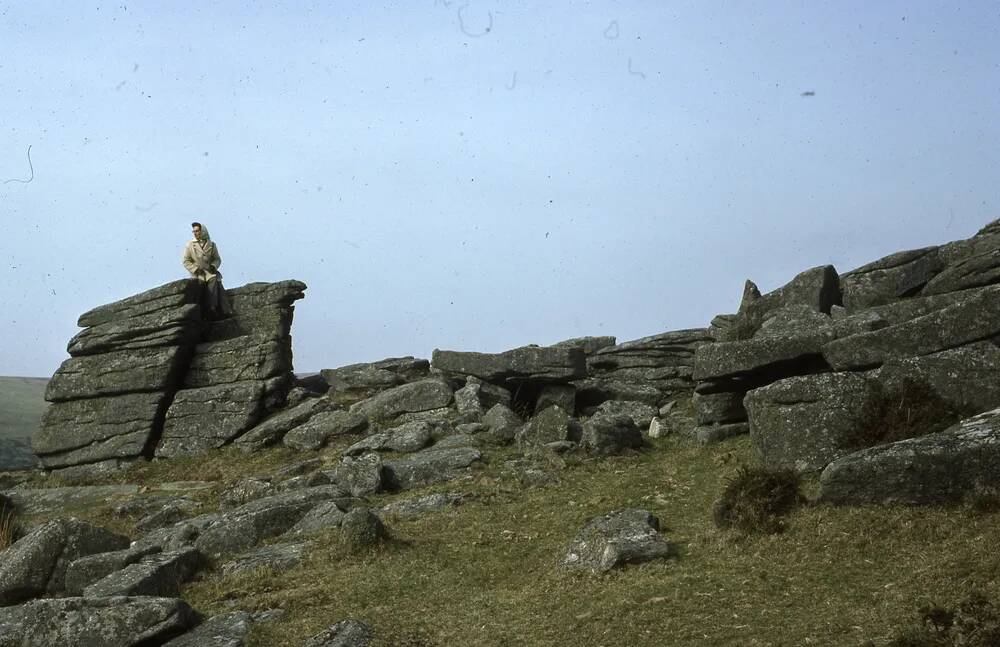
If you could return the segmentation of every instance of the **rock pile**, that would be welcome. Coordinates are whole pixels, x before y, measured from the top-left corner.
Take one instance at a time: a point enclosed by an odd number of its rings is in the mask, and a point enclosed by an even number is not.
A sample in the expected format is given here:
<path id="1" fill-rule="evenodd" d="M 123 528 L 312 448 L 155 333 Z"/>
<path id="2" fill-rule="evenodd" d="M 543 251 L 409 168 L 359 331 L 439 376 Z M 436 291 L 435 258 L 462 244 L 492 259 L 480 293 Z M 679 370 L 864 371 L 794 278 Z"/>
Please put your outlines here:
<path id="1" fill-rule="evenodd" d="M 941 410 L 967 416 L 1000 407 L 1000 221 L 995 221 L 967 240 L 892 255 L 839 276 L 831 266 L 808 269 L 781 288 L 762 296 L 749 280 L 738 313 L 716 317 L 711 329 L 717 342 L 697 348 L 695 362 L 695 404 L 699 438 L 707 441 L 749 431 L 766 465 L 814 472 L 856 451 L 859 444 L 880 444 L 879 416 L 890 401 L 907 402 L 907 398 L 933 399 Z M 913 436 L 935 430 L 913 429 Z M 838 502 L 851 498 L 838 494 Z"/>
<path id="2" fill-rule="evenodd" d="M 283 403 L 292 384 L 290 330 L 293 300 L 301 298 L 305 285 L 295 280 L 271 284 L 252 284 L 229 291 L 236 315 L 230 319 L 211 323 L 202 318 L 197 280 L 180 280 L 87 312 L 78 319 L 84 329 L 68 342 L 69 359 L 63 362 L 48 384 L 45 398 L 51 403 L 31 444 L 46 469 L 88 464 L 115 465 L 141 457 L 172 456 L 222 445 L 249 428 L 261 415 Z"/>

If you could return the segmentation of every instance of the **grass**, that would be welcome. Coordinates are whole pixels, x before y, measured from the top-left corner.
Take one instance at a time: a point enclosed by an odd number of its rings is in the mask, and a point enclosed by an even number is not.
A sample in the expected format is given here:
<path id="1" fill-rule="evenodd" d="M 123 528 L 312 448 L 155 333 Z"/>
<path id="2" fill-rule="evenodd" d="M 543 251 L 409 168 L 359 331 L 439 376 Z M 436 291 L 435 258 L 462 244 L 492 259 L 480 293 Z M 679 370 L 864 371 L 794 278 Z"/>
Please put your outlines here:
<path id="1" fill-rule="evenodd" d="M 1000 560 L 990 548 L 1000 525 L 997 515 L 972 515 L 964 508 L 838 508 L 810 506 L 791 512 L 782 535 L 745 535 L 722 532 L 715 526 L 711 506 L 739 466 L 753 461 L 746 438 L 706 449 L 680 439 L 664 439 L 644 453 L 598 460 L 572 458 L 544 468 L 558 471 L 559 481 L 526 490 L 499 473 L 507 456 L 501 455 L 466 480 L 404 495 L 413 496 L 434 490 L 465 491 L 474 495 L 463 506 L 390 527 L 394 540 L 368 554 L 352 554 L 335 533 L 318 536 L 309 557 L 294 571 L 225 578 L 211 573 L 184 588 L 184 597 L 209 616 L 237 606 L 251 610 L 286 609 L 284 620 L 256 626 L 251 645 L 296 645 L 338 620 L 352 617 L 371 623 L 382 644 L 461 645 L 859 645 L 870 639 L 885 645 L 931 595 L 981 589 L 997 594 Z M 661 519 L 662 533 L 678 546 L 678 559 L 650 563 L 601 576 L 568 575 L 556 566 L 568 542 L 590 518 L 623 507 L 646 507 Z"/>
<path id="2" fill-rule="evenodd" d="M 483 465 L 456 481 L 401 494 L 371 497 L 372 510 L 389 501 L 440 491 L 468 493 L 464 504 L 413 521 L 390 524 L 391 540 L 369 551 L 353 552 L 337 531 L 316 535 L 305 561 L 284 574 L 263 570 L 227 577 L 210 570 L 183 588 L 182 596 L 206 617 L 231 610 L 285 609 L 282 619 L 254 626 L 249 645 L 297 645 L 339 620 L 356 617 L 373 625 L 380 645 L 423 647 L 458 645 L 863 645 L 887 645 L 912 628 L 918 609 L 931 605 L 954 610 L 975 591 L 994 597 L 1000 592 L 1000 558 L 992 548 L 1000 526 L 990 492 L 965 506 L 920 508 L 799 506 L 784 516 L 782 534 L 732 533 L 716 527 L 712 505 L 754 458 L 747 436 L 704 448 L 680 436 L 655 440 L 645 451 L 601 459 L 575 454 L 525 460 L 513 447 L 486 450 Z M 569 542 L 591 518 L 625 507 L 646 508 L 660 519 L 663 535 L 676 545 L 676 559 L 652 562 L 597 576 L 566 573 L 557 566 Z M 330 466 L 355 438 L 341 438 L 333 447 L 318 453 L 273 449 L 249 456 L 230 448 L 199 458 L 141 464 L 114 476 L 113 481 L 138 483 L 150 489 L 165 481 L 210 480 L 214 487 L 203 491 L 205 509 L 213 509 L 221 492 L 242 478 L 270 474 L 283 465 L 317 456 Z M 542 485 L 525 487 L 509 463 L 516 459 L 558 477 Z M 98 506 L 83 512 L 97 523 L 128 526 Z M 813 492 L 816 484 L 807 480 L 802 489 Z"/>
<path id="3" fill-rule="evenodd" d="M 7 499 L 0 493 L 0 552 L 11 546 L 20 537 L 20 528 L 15 518 L 13 507 Z"/>

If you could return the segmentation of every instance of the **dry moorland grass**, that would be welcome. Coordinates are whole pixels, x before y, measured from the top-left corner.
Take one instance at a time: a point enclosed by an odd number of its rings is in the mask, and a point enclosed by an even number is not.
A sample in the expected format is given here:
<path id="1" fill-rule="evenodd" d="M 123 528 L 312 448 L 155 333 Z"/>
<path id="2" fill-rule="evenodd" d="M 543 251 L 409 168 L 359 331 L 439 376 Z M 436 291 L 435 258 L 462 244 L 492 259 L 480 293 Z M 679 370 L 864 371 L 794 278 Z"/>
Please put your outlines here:
<path id="1" fill-rule="evenodd" d="M 251 645 L 296 645 L 333 623 L 352 616 L 372 624 L 382 645 L 838 645 L 883 644 L 918 618 L 918 608 L 930 604 L 954 606 L 976 591 L 996 597 L 1000 561 L 992 546 L 1000 528 L 1000 516 L 966 509 L 803 506 L 791 514 L 781 534 L 758 536 L 719 530 L 712 519 L 712 504 L 739 465 L 753 463 L 747 437 L 705 449 L 684 440 L 663 439 L 642 454 L 606 459 L 553 459 L 548 468 L 560 480 L 540 487 L 525 487 L 503 470 L 504 452 L 465 480 L 399 496 L 409 497 L 432 491 L 461 491 L 472 495 L 462 506 L 409 522 L 390 523 L 395 540 L 375 552 L 351 555 L 334 533 L 317 536 L 308 560 L 285 574 L 262 571 L 226 578 L 210 573 L 185 588 L 183 597 L 206 616 L 236 608 L 252 610 L 285 609 L 284 619 L 256 626 Z M 622 507 L 646 507 L 661 519 L 663 534 L 677 545 L 677 557 L 596 576 L 566 574 L 557 565 L 567 543 L 590 518 Z M 232 456 L 226 473 L 255 474 L 253 466 L 238 466 Z M 177 478 L 169 463 L 162 470 L 158 477 Z M 272 458 L 254 457 L 257 465 L 272 464 Z"/>

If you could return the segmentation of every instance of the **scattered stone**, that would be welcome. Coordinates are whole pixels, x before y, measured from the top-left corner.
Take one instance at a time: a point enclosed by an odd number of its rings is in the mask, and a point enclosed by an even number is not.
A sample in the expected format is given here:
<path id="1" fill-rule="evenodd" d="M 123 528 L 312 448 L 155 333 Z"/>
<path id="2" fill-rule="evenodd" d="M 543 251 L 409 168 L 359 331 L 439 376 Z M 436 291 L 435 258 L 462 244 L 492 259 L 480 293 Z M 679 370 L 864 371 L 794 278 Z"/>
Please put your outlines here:
<path id="1" fill-rule="evenodd" d="M 557 406 L 550 406 L 534 417 L 522 428 L 518 434 L 517 439 L 520 444 L 528 444 L 541 445 L 550 442 L 575 439 L 571 424 L 572 419 L 563 409 Z"/>
<path id="2" fill-rule="evenodd" d="M 103 647 L 109 645 L 128 647 L 159 644 L 193 626 L 196 618 L 192 609 L 180 599 L 149 597 L 88 598 L 74 597 L 69 598 L 34 600 L 18 606 L 0 608 L 0 634 L 5 644 L 27 647 Z"/>
<path id="3" fill-rule="evenodd" d="M 439 450 L 464 447 L 475 447 L 478 443 L 474 436 L 460 433 L 456 433 L 445 437 L 437 441 L 432 448 Z"/>
<path id="4" fill-rule="evenodd" d="M 247 611 L 234 611 L 214 616 L 205 621 L 190 631 L 165 643 L 163 647 L 244 647 L 246 637 L 249 633 L 254 619 Z"/>
<path id="5" fill-rule="evenodd" d="M 332 501 L 319 504 L 303 516 L 296 525 L 289 530 L 286 535 L 292 537 L 311 534 L 332 528 L 336 528 L 340 526 L 345 513 L 337 503 Z"/>
<path id="6" fill-rule="evenodd" d="M 276 491 L 276 486 L 269 481 L 256 478 L 248 478 L 238 482 L 220 495 L 219 500 L 221 509 L 230 509 L 238 507 L 252 501 L 273 495 Z"/>
<path id="7" fill-rule="evenodd" d="M 559 454 L 568 453 L 574 451 L 578 446 L 577 442 L 570 441 L 553 441 L 542 446 L 542 447 L 554 453 Z"/>
<path id="8" fill-rule="evenodd" d="M 385 421 L 398 417 L 402 414 L 424 412 L 446 407 L 452 403 L 453 391 L 447 383 L 434 377 L 395 387 L 352 405 L 349 411 L 372 420 Z"/>
<path id="9" fill-rule="evenodd" d="M 427 449 L 402 459 L 384 462 L 384 472 L 388 487 L 395 490 L 405 490 L 450 480 L 456 477 L 459 470 L 466 469 L 481 458 L 481 453 L 476 449 L 466 447 L 440 450 Z"/>
<path id="10" fill-rule="evenodd" d="M 359 497 L 379 493 L 384 489 L 386 477 L 384 467 L 381 459 L 376 453 L 370 453 L 357 458 L 343 457 L 340 464 L 334 471 L 332 477 L 333 481 L 350 492 L 352 496 Z"/>
<path id="11" fill-rule="evenodd" d="M 331 395 L 337 403 L 348 404 L 365 399 L 377 393 L 397 386 L 427 378 L 429 373 L 429 360 L 410 357 L 386 359 L 372 363 L 354 364 L 334 369 L 324 369 L 320 375 L 329 385 Z"/>
<path id="12" fill-rule="evenodd" d="M 69 516 L 82 508 L 95 505 L 108 504 L 129 497 L 135 496 L 139 491 L 139 487 L 135 485 L 105 485 L 103 486 L 85 486 L 7 490 L 3 492 L 23 515 L 43 517 Z"/>
<path id="13" fill-rule="evenodd" d="M 673 550 L 671 544 L 659 534 L 659 520 L 646 510 L 628 509 L 614 512 L 591 520 L 571 543 L 560 564 L 568 570 L 582 570 L 594 572 L 605 572 L 627 563 L 639 563 L 672 556 Z"/>
<path id="14" fill-rule="evenodd" d="M 661 418 L 657 417 L 651 420 L 648 429 L 647 436 L 651 438 L 661 438 L 671 434 L 671 429 L 669 425 L 664 422 Z"/>
<path id="15" fill-rule="evenodd" d="M 365 417 L 356 413 L 340 410 L 319 412 L 305 423 L 291 430 L 284 435 L 283 442 L 286 446 L 301 450 L 317 450 L 323 447 L 331 438 L 343 435 L 350 435 L 362 433 L 368 426 L 368 422 Z"/>
<path id="16" fill-rule="evenodd" d="M 60 519 L 47 522 L 31 531 L 8 548 L 0 561 L 0 604 L 6 605 L 13 604 L 47 593 L 58 593 L 65 590 L 65 574 L 70 563 L 83 556 L 126 548 L 130 542 L 128 538 L 75 519 Z"/>
<path id="17" fill-rule="evenodd" d="M 374 633 L 368 625 L 358 620 L 348 619 L 339 622 L 309 639 L 302 647 L 367 647 L 374 638 Z"/>
<path id="18" fill-rule="evenodd" d="M 407 521 L 421 518 L 427 514 L 458 506 L 463 502 L 465 495 L 454 493 L 436 493 L 415 498 L 398 501 L 385 505 L 381 510 L 382 515 L 387 518 Z"/>
<path id="19" fill-rule="evenodd" d="M 236 439 L 235 444 L 242 449 L 249 452 L 256 451 L 281 441 L 290 430 L 305 423 L 316 414 L 326 411 L 332 406 L 329 398 L 320 398 L 309 398 L 296 405 L 277 412 L 252 428 L 247 432 Z"/>
<path id="20" fill-rule="evenodd" d="M 178 597 L 181 584 L 190 580 L 206 563 L 200 551 L 190 548 L 180 550 L 161 553 L 154 553 L 140 559 L 84 588 L 83 597 L 148 596 L 161 597 Z"/>
<path id="21" fill-rule="evenodd" d="M 632 418 L 625 415 L 605 413 L 597 415 L 584 422 L 581 444 L 589 453 L 601 455 L 610 455 L 620 453 L 626 449 L 636 449 L 642 447 L 642 435 Z"/>
<path id="22" fill-rule="evenodd" d="M 82 596 L 85 588 L 111 574 L 121 570 L 145 557 L 161 551 L 160 546 L 142 545 L 136 545 L 125 549 L 98 553 L 86 556 L 73 560 L 66 569 L 64 584 L 65 592 L 71 596 Z"/>
<path id="23" fill-rule="evenodd" d="M 642 402 L 632 401 L 606 401 L 597 407 L 593 415 L 596 416 L 625 416 L 631 419 L 638 428 L 647 428 L 653 419 L 657 416 L 658 412 L 657 408 Z"/>
<path id="24" fill-rule="evenodd" d="M 363 507 L 358 507 L 345 514 L 341 523 L 341 529 L 344 540 L 352 552 L 367 550 L 381 543 L 389 538 L 389 533 L 380 518 L 367 508 Z"/>
<path id="25" fill-rule="evenodd" d="M 737 422 L 735 423 L 718 423 L 710 425 L 698 426 L 694 428 L 694 435 L 697 442 L 702 445 L 716 444 L 733 437 L 749 434 L 751 427 L 747 422 Z"/>
<path id="26" fill-rule="evenodd" d="M 343 498 L 346 493 L 340 486 L 320 486 L 289 491 L 249 503 L 226 513 L 209 525 L 197 538 L 194 545 L 206 555 L 212 558 L 238 553 L 252 547 L 265 538 L 280 534 L 292 527 L 311 509 L 320 503 Z"/>
<path id="27" fill-rule="evenodd" d="M 298 566 L 310 546 L 310 541 L 290 544 L 274 544 L 256 549 L 223 564 L 220 568 L 223 577 L 258 570 L 266 570 L 274 573 L 287 571 Z"/>
<path id="28" fill-rule="evenodd" d="M 483 422 L 488 428 L 489 439 L 496 444 L 504 445 L 512 442 L 524 423 L 509 407 L 503 404 L 497 404 L 490 408 L 484 417 Z"/>
<path id="29" fill-rule="evenodd" d="M 431 440 L 431 425 L 425 422 L 410 422 L 386 431 L 374 434 L 354 444 L 344 451 L 344 455 L 353 456 L 369 451 L 391 451 L 403 453 L 410 453 L 418 451 L 427 446 Z"/>

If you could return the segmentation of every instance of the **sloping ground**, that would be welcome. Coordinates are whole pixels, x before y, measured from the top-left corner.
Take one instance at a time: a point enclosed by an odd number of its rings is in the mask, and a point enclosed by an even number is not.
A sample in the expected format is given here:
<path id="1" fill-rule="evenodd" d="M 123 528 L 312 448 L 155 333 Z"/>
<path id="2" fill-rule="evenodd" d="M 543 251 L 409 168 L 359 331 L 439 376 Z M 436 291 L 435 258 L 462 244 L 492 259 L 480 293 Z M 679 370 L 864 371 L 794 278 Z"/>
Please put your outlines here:
<path id="1" fill-rule="evenodd" d="M 0 375 L 0 439 L 30 437 L 38 427 L 42 415 L 47 405 L 43 397 L 49 378 L 9 377 Z"/>
<path id="2" fill-rule="evenodd" d="M 990 540 L 1000 532 L 1000 514 L 976 513 L 970 508 L 872 506 L 849 508 L 815 505 L 796 511 L 783 534 L 742 539 L 713 525 L 711 505 L 740 464 L 754 463 L 749 437 L 705 448 L 684 437 L 654 440 L 641 452 L 609 458 L 544 454 L 527 461 L 514 448 L 490 449 L 482 466 L 456 481 L 393 495 L 371 495 L 370 507 L 435 492 L 458 492 L 466 496 L 463 504 L 410 521 L 387 519 L 395 541 L 371 553 L 353 554 L 344 547 L 336 529 L 318 534 L 300 565 L 281 573 L 262 569 L 227 576 L 220 567 L 183 588 L 182 597 L 207 617 L 238 608 L 253 612 L 277 608 L 285 610 L 275 621 L 256 624 L 246 644 L 302 646 L 308 637 L 343 618 L 358 618 L 372 625 L 379 645 L 422 647 L 461 645 L 840 645 L 883 644 L 917 617 L 917 608 L 930 602 L 950 607 L 977 590 L 994 598 L 1000 591 L 1000 559 Z M 677 556 L 601 575 L 571 574 L 558 567 L 568 544 L 590 518 L 621 508 L 645 508 L 661 519 L 661 533 L 677 546 Z M 198 497 L 207 511 L 242 478 L 313 456 L 332 466 L 351 439 L 346 438 L 318 453 L 274 449 L 248 456 L 229 448 L 208 456 L 143 464 L 112 478 L 154 489 L 157 483 L 198 478 L 213 484 Z M 73 506 L 75 514 L 131 535 L 130 518 L 112 514 L 113 506 Z"/>

